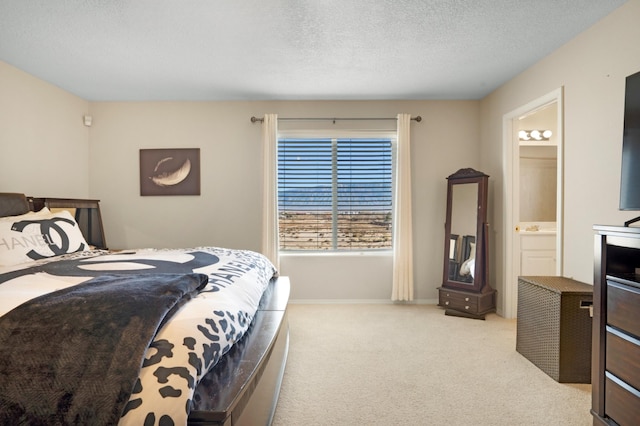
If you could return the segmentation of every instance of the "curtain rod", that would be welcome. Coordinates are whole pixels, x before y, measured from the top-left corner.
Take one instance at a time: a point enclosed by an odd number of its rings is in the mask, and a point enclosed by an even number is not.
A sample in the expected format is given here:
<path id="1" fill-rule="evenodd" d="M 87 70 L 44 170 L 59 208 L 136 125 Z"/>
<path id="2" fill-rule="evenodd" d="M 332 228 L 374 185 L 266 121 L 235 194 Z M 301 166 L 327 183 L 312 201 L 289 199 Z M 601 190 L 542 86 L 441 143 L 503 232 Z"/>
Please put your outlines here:
<path id="1" fill-rule="evenodd" d="M 379 121 L 384 120 L 397 120 L 397 118 L 278 118 L 278 121 L 333 121 L 334 124 L 337 121 L 368 121 L 375 120 Z M 252 123 L 259 122 L 263 122 L 265 118 L 258 118 L 253 115 L 250 119 Z M 418 122 L 422 121 L 422 116 L 411 117 L 411 120 Z"/>

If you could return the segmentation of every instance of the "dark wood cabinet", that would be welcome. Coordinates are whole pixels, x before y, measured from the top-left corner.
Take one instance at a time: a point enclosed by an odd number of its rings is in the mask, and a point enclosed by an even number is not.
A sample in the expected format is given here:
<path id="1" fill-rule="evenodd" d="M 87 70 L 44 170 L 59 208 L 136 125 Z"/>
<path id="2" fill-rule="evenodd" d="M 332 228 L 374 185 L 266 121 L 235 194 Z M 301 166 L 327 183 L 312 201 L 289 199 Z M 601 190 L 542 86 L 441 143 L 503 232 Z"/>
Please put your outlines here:
<path id="1" fill-rule="evenodd" d="M 595 226 L 594 311 L 592 335 L 592 412 L 594 419 L 594 425 L 636 425 L 640 415 L 640 228 L 601 226 Z"/>
<path id="2" fill-rule="evenodd" d="M 439 288 L 439 305 L 449 310 L 448 315 L 456 314 L 461 315 L 467 314 L 471 317 L 476 317 L 483 316 L 487 313 L 495 311 L 495 292 L 483 293 L 477 293 L 443 288 Z"/>

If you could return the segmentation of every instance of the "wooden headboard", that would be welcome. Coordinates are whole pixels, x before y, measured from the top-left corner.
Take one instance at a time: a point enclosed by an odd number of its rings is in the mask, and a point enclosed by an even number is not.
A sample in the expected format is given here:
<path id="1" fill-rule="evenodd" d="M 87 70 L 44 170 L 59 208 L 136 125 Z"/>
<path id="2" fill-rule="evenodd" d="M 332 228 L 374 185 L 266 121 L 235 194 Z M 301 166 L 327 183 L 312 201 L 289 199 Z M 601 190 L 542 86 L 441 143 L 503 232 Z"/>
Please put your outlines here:
<path id="1" fill-rule="evenodd" d="M 2 192 L 0 195 L 0 217 L 20 215 L 26 213 L 30 210 L 30 206 L 27 199 L 25 195 L 21 193 L 6 193 Z"/>
<path id="2" fill-rule="evenodd" d="M 107 249 L 106 239 L 104 232 L 100 209 L 99 200 L 57 198 L 35 197 L 26 196 L 21 193 L 0 193 L 0 217 L 20 215 L 32 211 L 40 211 L 44 206 L 53 211 L 66 210 L 70 212 L 74 217 L 87 243 L 97 248 L 103 249 Z"/>

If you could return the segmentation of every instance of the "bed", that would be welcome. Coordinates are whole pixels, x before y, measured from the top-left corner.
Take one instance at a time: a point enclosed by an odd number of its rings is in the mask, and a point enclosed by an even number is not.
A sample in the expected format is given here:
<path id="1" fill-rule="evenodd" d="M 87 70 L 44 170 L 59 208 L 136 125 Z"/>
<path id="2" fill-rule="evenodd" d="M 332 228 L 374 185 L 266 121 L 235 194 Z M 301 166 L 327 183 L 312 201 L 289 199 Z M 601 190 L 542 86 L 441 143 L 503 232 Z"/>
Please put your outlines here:
<path id="1" fill-rule="evenodd" d="M 250 251 L 211 247 L 180 249 L 107 251 L 96 201 L 62 199 L 52 202 L 15 193 L 0 193 L 0 383 L 0 424 L 27 423 L 52 424 L 78 423 L 107 424 L 143 424 L 244 425 L 271 424 L 287 359 L 289 335 L 286 311 L 290 285 L 264 256 Z M 89 220 L 81 219 L 89 208 Z M 57 211 L 47 208 L 56 204 Z"/>

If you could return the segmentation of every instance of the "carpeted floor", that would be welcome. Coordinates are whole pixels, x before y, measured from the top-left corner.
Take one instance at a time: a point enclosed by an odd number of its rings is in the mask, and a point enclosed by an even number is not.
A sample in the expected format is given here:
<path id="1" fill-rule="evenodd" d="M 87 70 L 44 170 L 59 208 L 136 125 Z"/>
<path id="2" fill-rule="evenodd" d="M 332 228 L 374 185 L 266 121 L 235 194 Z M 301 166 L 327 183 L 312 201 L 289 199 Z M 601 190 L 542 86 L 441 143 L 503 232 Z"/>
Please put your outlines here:
<path id="1" fill-rule="evenodd" d="M 293 305 L 289 306 L 290 343 L 289 356 L 273 426 L 305 425 L 540 425 L 585 426 L 593 424 L 590 412 L 591 384 L 558 384 L 516 351 L 516 322 L 490 313 L 485 321 L 446 316 L 441 308 L 433 305 L 345 305 Z"/>

